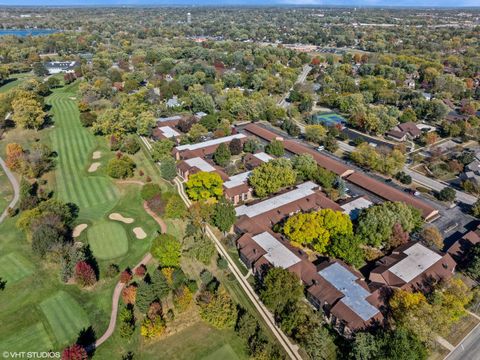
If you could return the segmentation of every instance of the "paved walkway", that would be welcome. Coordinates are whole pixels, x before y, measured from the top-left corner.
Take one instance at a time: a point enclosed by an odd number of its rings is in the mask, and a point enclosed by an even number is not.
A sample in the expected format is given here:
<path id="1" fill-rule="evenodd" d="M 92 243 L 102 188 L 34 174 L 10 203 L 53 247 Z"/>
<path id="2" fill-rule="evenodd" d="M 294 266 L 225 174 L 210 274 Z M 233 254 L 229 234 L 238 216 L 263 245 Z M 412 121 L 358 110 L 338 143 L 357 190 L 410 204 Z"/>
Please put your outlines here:
<path id="1" fill-rule="evenodd" d="M 162 233 L 166 233 L 167 231 L 167 226 L 163 219 L 160 217 L 154 212 L 149 208 L 147 201 L 144 201 L 143 206 L 145 211 L 157 222 L 161 229 Z"/>
<path id="2" fill-rule="evenodd" d="M 0 222 L 1 224 L 8 215 L 8 209 L 10 208 L 14 208 L 19 200 L 20 194 L 20 189 L 19 184 L 17 180 L 13 174 L 7 166 L 2 158 L 0 158 L 0 165 L 3 169 L 12 186 L 14 192 L 14 196 L 11 202 L 10 203 L 0 216 Z"/>
<path id="3" fill-rule="evenodd" d="M 115 329 L 116 325 L 117 316 L 119 301 L 122 291 L 125 285 L 124 283 L 118 282 L 115 287 L 114 292 L 112 298 L 112 306 L 110 322 L 107 329 L 103 335 L 93 344 L 87 347 L 87 352 L 97 348 L 107 340 L 113 333 Z M 141 265 L 145 265 L 149 263 L 153 256 L 148 252 L 141 261 L 133 268 L 133 273 L 136 268 L 140 267 Z"/>
<path id="4" fill-rule="evenodd" d="M 230 269 L 246 294 L 264 320 L 267 325 L 287 354 L 290 359 L 298 360 L 302 359 L 299 353 L 298 345 L 292 344 L 290 340 L 276 324 L 272 314 L 270 312 L 261 301 L 250 284 L 243 275 L 229 254 L 225 249 L 220 241 L 214 234 L 208 224 L 206 227 L 206 234 L 211 238 L 215 245 L 217 250 L 227 261 Z M 184 191 L 182 182 L 176 177 L 174 181 L 180 195 L 188 207 L 192 204 L 191 203 Z"/>
<path id="5" fill-rule="evenodd" d="M 113 333 L 115 329 L 119 302 L 120 297 L 125 286 L 125 284 L 119 281 L 116 285 L 113 293 L 112 300 L 112 307 L 110 321 L 107 329 L 103 335 L 93 344 L 87 347 L 87 352 L 97 348 L 107 340 Z M 146 200 L 143 205 L 145 210 L 159 225 L 161 229 L 162 233 L 166 233 L 167 229 L 166 223 L 156 214 L 149 208 Z M 142 265 L 146 265 L 151 261 L 152 257 L 151 253 L 147 253 L 143 258 L 132 270 L 133 272 Z"/>

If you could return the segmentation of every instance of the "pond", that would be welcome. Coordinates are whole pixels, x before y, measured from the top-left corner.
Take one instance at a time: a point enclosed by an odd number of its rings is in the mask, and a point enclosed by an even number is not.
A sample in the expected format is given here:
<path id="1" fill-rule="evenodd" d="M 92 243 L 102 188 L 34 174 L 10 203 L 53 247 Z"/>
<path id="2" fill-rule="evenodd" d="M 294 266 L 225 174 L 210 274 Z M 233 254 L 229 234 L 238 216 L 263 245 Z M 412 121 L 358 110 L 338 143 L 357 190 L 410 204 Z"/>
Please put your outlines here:
<path id="1" fill-rule="evenodd" d="M 9 35 L 21 37 L 32 36 L 38 36 L 47 35 L 58 32 L 60 30 L 50 29 L 0 29 L 0 37 L 3 36 Z"/>

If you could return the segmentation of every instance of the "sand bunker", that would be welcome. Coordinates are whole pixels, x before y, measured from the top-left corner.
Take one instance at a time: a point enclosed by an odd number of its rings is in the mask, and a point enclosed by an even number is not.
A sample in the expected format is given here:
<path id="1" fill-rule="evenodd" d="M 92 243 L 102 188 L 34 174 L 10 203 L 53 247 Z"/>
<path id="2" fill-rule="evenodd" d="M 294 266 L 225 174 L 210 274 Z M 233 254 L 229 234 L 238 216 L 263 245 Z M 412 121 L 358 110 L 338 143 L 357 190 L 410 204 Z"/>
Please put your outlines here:
<path id="1" fill-rule="evenodd" d="M 144 228 L 139 227 L 135 227 L 133 230 L 134 233 L 137 239 L 144 239 L 148 236 L 147 235 L 143 229 Z"/>
<path id="2" fill-rule="evenodd" d="M 100 162 L 95 162 L 91 164 L 88 170 L 88 172 L 92 173 L 93 172 L 97 171 L 97 170 L 101 164 Z"/>
<path id="3" fill-rule="evenodd" d="M 72 236 L 75 238 L 80 236 L 81 234 L 88 226 L 87 224 L 79 224 L 73 229 Z"/>
<path id="4" fill-rule="evenodd" d="M 134 222 L 134 219 L 132 218 L 126 218 L 121 215 L 122 214 L 117 213 L 113 213 L 109 215 L 109 219 L 122 222 L 128 224 L 130 224 Z"/>
<path id="5" fill-rule="evenodd" d="M 92 159 L 100 159 L 101 157 L 101 151 L 95 151 L 92 156 Z"/>

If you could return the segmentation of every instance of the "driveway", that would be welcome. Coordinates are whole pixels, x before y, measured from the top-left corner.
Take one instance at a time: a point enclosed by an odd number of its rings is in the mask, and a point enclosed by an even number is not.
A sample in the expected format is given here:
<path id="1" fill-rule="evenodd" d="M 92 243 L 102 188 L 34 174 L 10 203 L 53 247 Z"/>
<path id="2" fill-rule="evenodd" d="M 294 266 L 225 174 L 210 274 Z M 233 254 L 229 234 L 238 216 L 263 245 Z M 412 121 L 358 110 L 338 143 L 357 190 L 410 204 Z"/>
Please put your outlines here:
<path id="1" fill-rule="evenodd" d="M 5 173 L 11 184 L 14 191 L 14 196 L 11 202 L 10 203 L 0 216 L 0 222 L 1 224 L 8 215 L 8 208 L 14 208 L 19 200 L 19 184 L 17 180 L 13 174 L 7 166 L 2 158 L 0 158 L 0 165 L 3 169 Z"/>

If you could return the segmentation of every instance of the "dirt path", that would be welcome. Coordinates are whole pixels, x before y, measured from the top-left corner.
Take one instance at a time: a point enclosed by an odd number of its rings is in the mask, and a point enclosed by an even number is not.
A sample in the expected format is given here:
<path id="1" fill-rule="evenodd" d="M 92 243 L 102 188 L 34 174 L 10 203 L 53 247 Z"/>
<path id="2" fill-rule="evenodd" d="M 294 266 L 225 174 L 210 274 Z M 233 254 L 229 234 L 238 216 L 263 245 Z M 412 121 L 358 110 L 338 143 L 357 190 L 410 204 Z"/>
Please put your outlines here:
<path id="1" fill-rule="evenodd" d="M 142 186 L 146 184 L 142 181 L 138 180 L 117 180 L 116 183 L 119 184 L 134 184 Z"/>
<path id="2" fill-rule="evenodd" d="M 144 210 L 159 224 L 162 233 L 166 233 L 167 231 L 167 226 L 163 219 L 160 217 L 150 209 L 147 202 L 145 201 L 143 204 Z"/>
<path id="3" fill-rule="evenodd" d="M 118 282 L 114 290 L 112 298 L 112 306 L 110 322 L 108 327 L 104 334 L 93 344 L 87 347 L 87 352 L 97 348 L 107 340 L 113 333 L 115 329 L 116 325 L 117 316 L 119 301 L 122 291 L 125 285 L 124 283 Z M 148 264 L 152 258 L 152 255 L 148 252 L 139 263 L 132 269 L 133 273 L 139 266 Z"/>
<path id="4" fill-rule="evenodd" d="M 19 196 L 20 187 L 19 189 L 19 184 L 17 180 L 13 174 L 6 165 L 3 159 L 1 157 L 0 160 L 0 165 L 3 169 L 12 186 L 14 193 L 13 199 L 7 207 L 0 216 L 0 223 L 2 223 L 7 216 L 8 214 L 8 208 L 14 208 L 19 200 L 20 194 Z"/>

